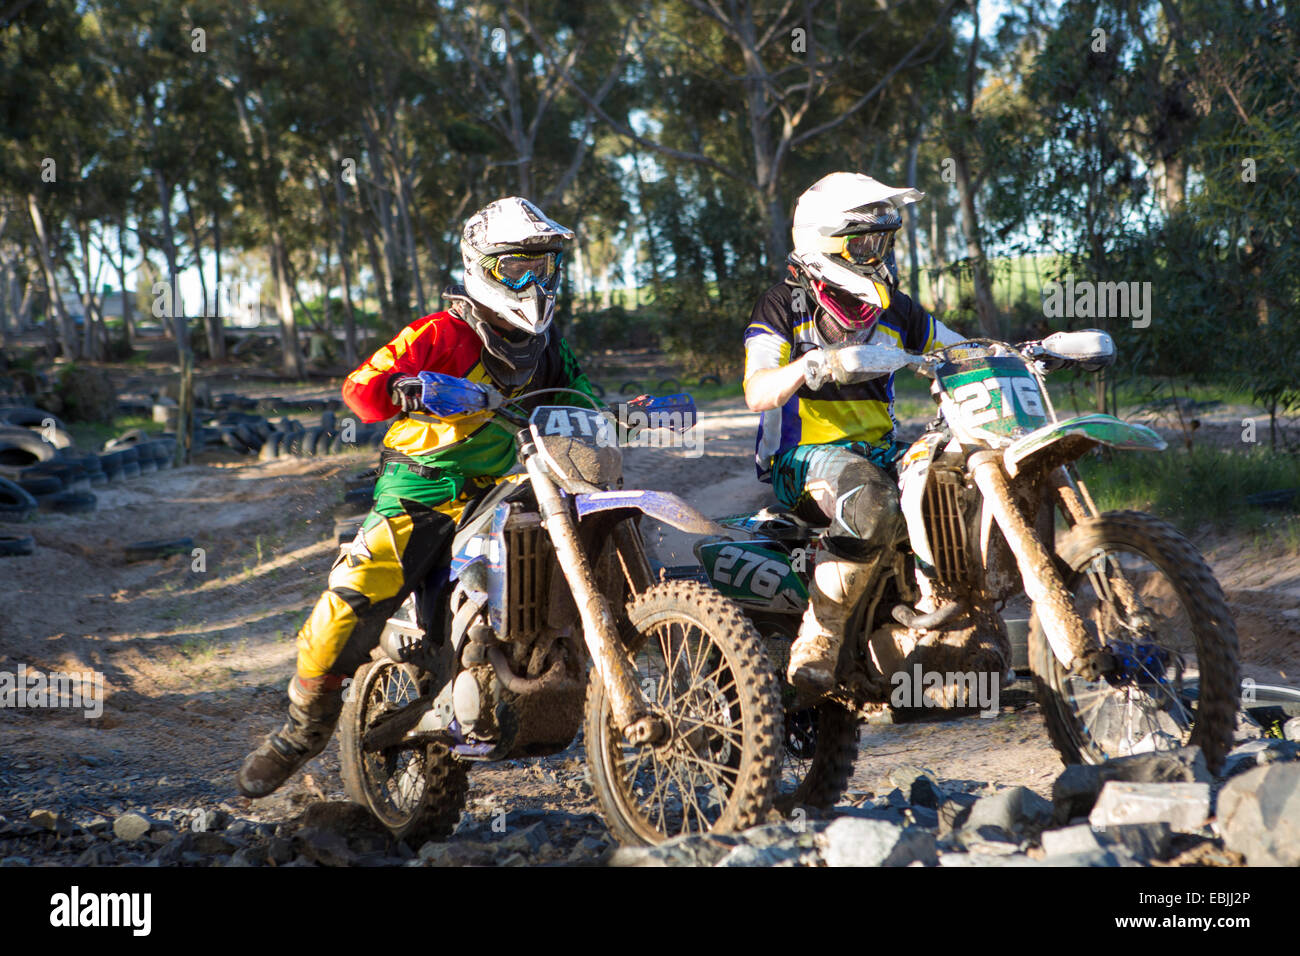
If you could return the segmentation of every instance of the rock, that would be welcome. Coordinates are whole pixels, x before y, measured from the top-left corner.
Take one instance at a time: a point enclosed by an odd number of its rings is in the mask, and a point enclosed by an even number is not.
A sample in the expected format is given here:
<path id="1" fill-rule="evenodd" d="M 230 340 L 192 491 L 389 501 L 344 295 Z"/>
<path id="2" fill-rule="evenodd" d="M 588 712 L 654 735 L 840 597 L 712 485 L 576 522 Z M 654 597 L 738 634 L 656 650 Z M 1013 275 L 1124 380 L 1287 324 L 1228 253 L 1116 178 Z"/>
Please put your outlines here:
<path id="1" fill-rule="evenodd" d="M 904 819 L 907 824 L 918 826 L 928 829 L 937 829 L 939 825 L 939 816 L 937 811 L 926 806 L 919 806 L 907 807 L 903 812 Z"/>
<path id="2" fill-rule="evenodd" d="M 1114 759 L 1098 765 L 1069 765 L 1058 777 L 1053 786 L 1054 823 L 1063 824 L 1072 819 L 1089 815 L 1104 785 L 1110 780 L 1135 783 L 1211 783 L 1212 779 L 1199 746 L 1172 750 L 1131 755 Z"/>
<path id="3" fill-rule="evenodd" d="M 1244 742 L 1233 748 L 1227 756 L 1222 773 L 1223 778 L 1230 778 L 1256 767 L 1283 761 L 1300 760 L 1300 743 L 1290 740 L 1282 740 L 1274 738 L 1263 738 Z"/>
<path id="4" fill-rule="evenodd" d="M 1244 708 L 1237 712 L 1234 740 L 1239 742 L 1264 737 L 1264 731 L 1258 721 Z"/>
<path id="5" fill-rule="evenodd" d="M 524 854 L 516 852 L 511 854 L 501 861 L 498 865 L 506 867 L 520 867 L 528 865 L 528 859 Z"/>
<path id="6" fill-rule="evenodd" d="M 261 866 L 265 863 L 266 857 L 251 847 L 242 847 L 232 854 L 227 865 L 231 867 L 254 867 Z"/>
<path id="7" fill-rule="evenodd" d="M 317 801 L 307 806 L 299 817 L 294 821 L 298 826 L 336 833 L 348 840 L 365 833 L 387 836 L 388 832 L 363 806 L 346 801 Z"/>
<path id="8" fill-rule="evenodd" d="M 1173 831 L 1166 822 L 1128 824 L 1108 827 L 1103 830 L 1094 830 L 1090 825 L 1084 824 L 1042 832 L 1042 851 L 1049 857 L 1119 848 L 1139 860 L 1165 859 L 1173 841 Z"/>
<path id="9" fill-rule="evenodd" d="M 584 836 L 573 847 L 570 851 L 567 858 L 569 862 L 574 863 L 593 862 L 600 858 L 607 849 L 607 845 L 604 841 Z"/>
<path id="10" fill-rule="evenodd" d="M 267 850 L 267 858 L 276 864 L 281 865 L 289 863 L 295 856 L 291 840 L 283 837 L 275 837 L 270 840 Z"/>
<path id="11" fill-rule="evenodd" d="M 804 865 L 816 865 L 817 854 L 792 843 L 758 847 L 747 843 L 736 847 L 714 866 L 719 867 L 790 867 Z"/>
<path id="12" fill-rule="evenodd" d="M 187 832 L 180 834 L 162 846 L 152 855 L 151 860 L 162 866 L 175 866 L 184 861 L 186 856 L 192 853 L 190 842 L 192 835 Z"/>
<path id="13" fill-rule="evenodd" d="M 1254 769 L 1228 782 L 1219 794 L 1216 824 L 1228 849 L 1243 854 L 1250 866 L 1300 866 L 1300 763 L 1283 763 Z"/>
<path id="14" fill-rule="evenodd" d="M 969 814 L 961 828 L 963 832 L 970 831 L 989 839 L 1005 838 L 1014 840 L 1025 835 L 1035 834 L 1048 825 L 1052 818 L 1053 808 L 1051 803 L 1027 788 L 1017 786 L 980 798 L 971 808 Z"/>
<path id="15" fill-rule="evenodd" d="M 1130 854 L 1121 847 L 1112 847 L 1044 857 L 1037 862 L 1040 866 L 1055 867 L 1129 867 L 1142 865 Z"/>
<path id="16" fill-rule="evenodd" d="M 940 805 L 937 811 L 937 825 L 940 838 L 946 837 L 962 826 L 969 817 L 970 810 L 979 799 L 972 794 L 962 793 L 949 794 L 947 799 Z"/>
<path id="17" fill-rule="evenodd" d="M 370 833 L 365 833 L 347 840 L 350 849 L 359 855 L 386 855 L 392 842 L 388 837 Z"/>
<path id="18" fill-rule="evenodd" d="M 191 841 L 191 845 L 194 851 L 206 855 L 213 856 L 233 854 L 238 848 L 236 844 L 215 833 L 201 832 L 193 834 Z"/>
<path id="19" fill-rule="evenodd" d="M 607 861 L 607 865 L 618 867 L 713 866 L 722 860 L 739 841 L 734 837 L 699 835 L 693 834 L 674 838 L 652 847 L 620 847 L 613 852 Z"/>
<path id="20" fill-rule="evenodd" d="M 521 853 L 528 855 L 537 853 L 550 844 L 550 839 L 545 826 L 541 823 L 535 823 L 529 826 L 511 833 L 501 840 L 498 844 L 502 851 L 508 853 Z"/>
<path id="21" fill-rule="evenodd" d="M 1293 742 L 1300 742 L 1300 715 L 1289 719 L 1283 724 L 1282 729 L 1283 736 L 1285 740 Z"/>
<path id="22" fill-rule="evenodd" d="M 20 856 L 9 856 L 0 859 L 0 867 L 31 867 L 31 859 Z"/>
<path id="23" fill-rule="evenodd" d="M 1030 867 L 1039 865 L 1039 861 L 1032 859 L 1026 855 L 1019 853 L 1008 855 L 975 854 L 960 852 L 947 852 L 938 856 L 938 865 L 942 867 Z"/>
<path id="24" fill-rule="evenodd" d="M 905 866 L 916 860 L 932 865 L 937 858 L 934 834 L 917 828 L 906 828 L 882 821 L 847 817 L 842 817 L 832 822 L 818 838 L 827 866 L 837 867 L 850 866 L 858 867 Z"/>
<path id="25" fill-rule="evenodd" d="M 49 831 L 53 831 L 57 830 L 61 821 L 61 817 L 57 811 L 45 809 L 39 809 L 31 812 L 29 816 L 29 822 L 33 825 Z"/>
<path id="26" fill-rule="evenodd" d="M 195 812 L 190 822 L 190 829 L 197 833 L 212 832 L 223 829 L 226 825 L 228 820 L 227 814 L 217 809 L 201 809 Z"/>
<path id="27" fill-rule="evenodd" d="M 1088 820 L 1095 829 L 1125 824 L 1166 822 L 1175 831 L 1196 833 L 1203 827 L 1209 814 L 1210 802 L 1210 788 L 1208 783 L 1131 783 L 1111 780 L 1105 783 Z"/>
<path id="28" fill-rule="evenodd" d="M 333 867 L 343 867 L 351 865 L 356 862 L 356 856 L 349 847 L 346 839 L 339 833 L 314 827 L 305 827 L 295 836 L 294 844 L 301 854 L 319 865 Z"/>
<path id="29" fill-rule="evenodd" d="M 427 842 L 423 845 L 418 854 L 418 862 L 424 865 L 438 867 L 482 866 L 491 865 L 495 859 L 494 851 L 490 845 L 470 842 L 442 843 Z"/>
<path id="30" fill-rule="evenodd" d="M 922 768 L 910 765 L 905 765 L 890 771 L 889 780 L 902 794 L 906 794 L 909 804 L 936 810 L 946 795 L 932 772 Z"/>
<path id="31" fill-rule="evenodd" d="M 1044 854 L 1048 856 L 1086 852 L 1101 849 L 1101 844 L 1090 825 L 1077 825 L 1064 828 L 1044 831 L 1041 835 L 1041 844 Z"/>
<path id="32" fill-rule="evenodd" d="M 113 822 L 113 832 L 117 838 L 129 842 L 138 840 L 145 836 L 153 826 L 152 821 L 144 815 L 134 812 L 128 812 L 120 815 Z"/>
<path id="33" fill-rule="evenodd" d="M 958 847 L 969 853 L 977 855 L 1010 855 L 1023 852 L 1029 845 L 1028 840 L 1016 841 L 1008 838 L 1004 831 L 990 827 L 984 827 L 979 830 L 964 828 L 956 833 Z"/>
<path id="34" fill-rule="evenodd" d="M 103 844 L 93 844 L 80 854 L 73 865 L 80 867 L 88 866 L 92 867 L 112 865 L 115 861 L 114 855 L 109 847 Z"/>

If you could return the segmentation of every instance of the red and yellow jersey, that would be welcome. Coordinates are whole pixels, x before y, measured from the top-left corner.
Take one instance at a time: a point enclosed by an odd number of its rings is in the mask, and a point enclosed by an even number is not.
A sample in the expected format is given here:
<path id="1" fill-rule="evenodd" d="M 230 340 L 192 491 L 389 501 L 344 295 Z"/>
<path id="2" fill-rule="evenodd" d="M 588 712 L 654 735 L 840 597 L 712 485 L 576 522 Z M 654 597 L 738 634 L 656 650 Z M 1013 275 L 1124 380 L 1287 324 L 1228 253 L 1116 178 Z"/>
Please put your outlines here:
<path id="1" fill-rule="evenodd" d="M 388 384 L 393 374 L 414 375 L 427 370 L 491 385 L 491 380 L 481 360 L 483 343 L 468 323 L 452 312 L 444 311 L 421 318 L 411 323 L 346 378 L 342 391 L 345 402 L 366 422 L 382 421 L 399 413 L 400 409 L 390 399 Z M 444 469 L 459 487 L 464 478 L 495 477 L 505 474 L 516 464 L 512 431 L 493 421 L 490 412 L 442 420 L 428 413 L 404 415 L 391 424 L 383 444 L 425 466 Z M 506 397 L 541 388 L 570 387 L 591 395 L 592 389 L 566 342 L 551 329 L 548 342 L 529 381 Z M 562 396 L 544 396 L 541 404 L 564 403 Z"/>

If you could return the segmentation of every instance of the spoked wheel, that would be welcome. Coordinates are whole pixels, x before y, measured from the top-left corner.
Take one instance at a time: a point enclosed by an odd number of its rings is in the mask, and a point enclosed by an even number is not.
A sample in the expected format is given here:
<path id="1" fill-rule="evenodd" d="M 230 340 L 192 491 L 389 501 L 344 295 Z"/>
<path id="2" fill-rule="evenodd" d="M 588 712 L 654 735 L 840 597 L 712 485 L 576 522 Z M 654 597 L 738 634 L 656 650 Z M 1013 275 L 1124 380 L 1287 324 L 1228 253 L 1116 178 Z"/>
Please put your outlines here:
<path id="1" fill-rule="evenodd" d="M 1120 756 L 1192 745 L 1201 745 L 1210 769 L 1217 771 L 1232 743 L 1240 687 L 1235 626 L 1218 583 L 1195 548 L 1177 531 L 1153 516 L 1136 512 L 1113 512 L 1080 524 L 1058 540 L 1057 549 L 1075 606 L 1090 634 L 1113 655 L 1115 666 L 1104 678 L 1093 682 L 1067 674 L 1051 650 L 1036 615 L 1031 619 L 1029 651 L 1035 682 L 1051 739 L 1065 761 L 1095 763 Z"/>
<path id="2" fill-rule="evenodd" d="M 858 719 L 852 711 L 840 703 L 824 700 L 812 706 L 800 706 L 795 688 L 782 682 L 783 718 L 783 752 L 774 805 L 781 814 L 788 817 L 799 807 L 826 809 L 832 806 L 846 790 L 852 775 L 858 750 Z M 786 673 L 793 635 L 780 630 L 765 634 L 764 645 L 778 675 Z"/>
<path id="3" fill-rule="evenodd" d="M 780 710 L 776 682 L 756 632 L 735 605 L 711 589 L 694 582 L 672 581 L 653 586 L 629 603 L 627 610 L 631 633 L 628 642 L 643 693 L 657 708 L 669 731 L 657 744 L 630 745 L 614 725 L 604 685 L 593 668 L 588 691 L 585 738 L 593 785 L 613 835 L 624 844 L 655 844 L 685 833 L 728 832 L 761 823 L 769 809 L 778 768 Z"/>
<path id="4" fill-rule="evenodd" d="M 364 806 L 398 838 L 414 841 L 445 838 L 454 829 L 466 799 L 468 787 L 467 770 L 442 743 L 416 747 L 394 747 L 375 752 L 361 749 L 366 731 L 381 719 L 421 695 L 419 669 L 382 658 L 358 668 L 340 716 L 340 764 L 345 791 L 350 799 Z"/>
<path id="5" fill-rule="evenodd" d="M 784 716 L 784 751 L 774 806 L 787 817 L 799 807 L 822 809 L 832 807 L 847 788 L 857 755 L 858 721 L 855 715 L 840 703 L 825 701 L 816 706 L 797 711 L 787 711 Z"/>

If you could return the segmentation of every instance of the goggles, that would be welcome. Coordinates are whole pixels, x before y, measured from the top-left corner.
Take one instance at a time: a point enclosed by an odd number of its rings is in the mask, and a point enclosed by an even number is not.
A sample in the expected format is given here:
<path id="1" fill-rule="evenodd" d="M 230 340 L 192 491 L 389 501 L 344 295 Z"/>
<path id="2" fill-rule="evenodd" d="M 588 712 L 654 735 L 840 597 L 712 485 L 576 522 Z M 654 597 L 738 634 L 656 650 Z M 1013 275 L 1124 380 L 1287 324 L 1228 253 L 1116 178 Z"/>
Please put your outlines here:
<path id="1" fill-rule="evenodd" d="M 518 291 L 534 283 L 549 291 L 555 287 L 559 272 L 561 253 L 557 252 L 540 253 L 508 253 L 484 259 L 483 264 L 488 274 L 507 288 Z"/>
<path id="2" fill-rule="evenodd" d="M 838 248 L 831 250 L 855 265 L 866 266 L 875 266 L 884 261 L 891 253 L 894 245 L 895 231 L 891 229 L 844 236 Z"/>

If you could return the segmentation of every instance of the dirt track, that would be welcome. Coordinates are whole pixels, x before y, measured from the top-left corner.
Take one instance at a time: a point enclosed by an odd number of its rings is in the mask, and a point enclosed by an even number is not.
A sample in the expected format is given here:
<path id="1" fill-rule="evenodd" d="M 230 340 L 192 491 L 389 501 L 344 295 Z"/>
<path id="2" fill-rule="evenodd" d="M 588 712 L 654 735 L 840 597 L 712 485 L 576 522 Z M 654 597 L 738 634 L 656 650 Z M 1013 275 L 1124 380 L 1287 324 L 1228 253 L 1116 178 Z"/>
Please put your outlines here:
<path id="1" fill-rule="evenodd" d="M 0 815 L 23 818 L 33 809 L 56 807 L 75 819 L 137 807 L 178 808 L 223 804 L 243 817 L 272 821 L 290 818 L 307 800 L 342 796 L 334 744 L 276 796 L 253 806 L 235 794 L 233 774 L 245 752 L 282 719 L 285 686 L 294 665 L 292 635 L 321 587 L 333 553 L 333 515 L 347 476 L 370 466 L 371 454 L 260 463 L 233 459 L 165 471 L 99 490 L 99 512 L 83 516 L 43 514 L 28 529 L 37 539 L 36 555 L 1 562 L 0 670 L 13 671 L 19 663 L 46 671 L 98 670 L 106 676 L 104 716 L 91 721 L 72 711 L 0 709 Z M 900 764 L 924 765 L 951 784 L 1022 784 L 1045 794 L 1060 766 L 1033 703 L 1020 703 L 995 718 L 864 728 L 854 791 L 887 791 L 886 775 Z M 1262 682 L 1300 684 L 1300 557 L 1260 553 L 1232 540 L 1203 541 L 1237 614 L 1246 674 Z M 701 456 L 644 447 L 627 451 L 627 486 L 674 490 L 715 516 L 767 504 L 770 490 L 755 481 L 751 461 L 755 417 L 734 404 L 720 403 L 703 413 Z M 470 809 L 481 819 L 497 810 L 553 809 L 580 814 L 596 812 L 576 753 L 541 761 L 505 764 L 474 771 Z M 204 553 L 205 568 L 196 571 L 191 555 L 127 565 L 120 549 L 128 541 L 189 536 Z M 679 534 L 651 540 L 662 564 L 693 561 Z"/>

